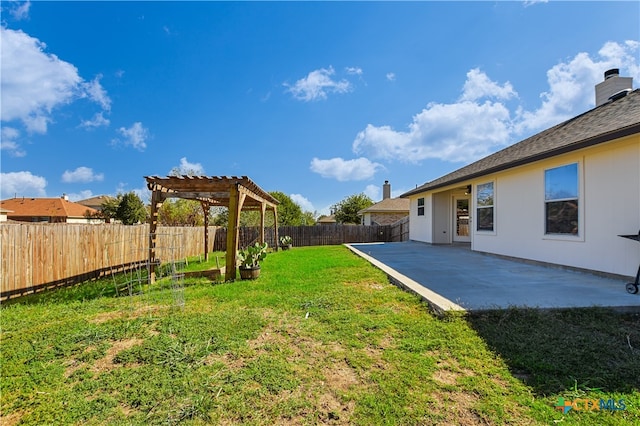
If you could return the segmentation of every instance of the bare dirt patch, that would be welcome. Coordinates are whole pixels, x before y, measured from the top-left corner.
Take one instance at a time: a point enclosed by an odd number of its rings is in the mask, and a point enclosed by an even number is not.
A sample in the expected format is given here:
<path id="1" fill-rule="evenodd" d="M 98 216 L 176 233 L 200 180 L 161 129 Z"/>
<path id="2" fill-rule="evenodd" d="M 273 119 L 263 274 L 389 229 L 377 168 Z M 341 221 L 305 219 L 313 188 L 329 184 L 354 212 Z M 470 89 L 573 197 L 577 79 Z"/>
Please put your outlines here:
<path id="1" fill-rule="evenodd" d="M 440 402 L 435 406 L 444 408 L 438 413 L 443 416 L 442 420 L 438 421 L 439 425 L 447 426 L 470 425 L 468 426 L 483 425 L 488 424 L 477 414 L 473 408 L 480 398 L 477 395 L 466 392 L 436 392 L 433 397 Z"/>
<path id="2" fill-rule="evenodd" d="M 456 384 L 459 374 L 446 369 L 440 369 L 433 373 L 433 377 L 436 381 L 445 385 L 451 386 Z"/>
<path id="3" fill-rule="evenodd" d="M 13 426 L 18 424 L 21 420 L 24 413 L 20 411 L 16 411 L 11 413 L 7 415 L 2 415 L 4 414 L 0 413 L 0 425 L 5 426 Z"/>
<path id="4" fill-rule="evenodd" d="M 94 364 L 91 369 L 92 372 L 99 373 L 112 370 L 117 367 L 113 362 L 114 357 L 121 351 L 143 343 L 145 340 L 137 338 L 127 339 L 128 340 L 117 341 L 108 349 L 106 355 L 102 358 L 97 360 Z"/>
<path id="5" fill-rule="evenodd" d="M 96 324 L 104 323 L 113 320 L 126 318 L 127 319 L 132 319 L 139 318 L 147 314 L 159 313 L 168 309 L 169 307 L 153 305 L 143 305 L 131 310 L 119 310 L 100 313 L 94 316 L 89 322 Z"/>
<path id="6" fill-rule="evenodd" d="M 311 411 L 317 414 L 316 420 L 319 424 L 348 425 L 355 407 L 355 401 L 343 400 L 343 395 L 353 387 L 363 384 L 356 370 L 349 366 L 344 356 L 345 348 L 336 343 L 329 344 L 313 339 L 301 332 L 295 320 L 291 321 L 275 319 L 270 326 L 265 327 L 255 339 L 248 340 L 249 355 L 238 357 L 230 353 L 209 355 L 205 360 L 205 364 L 221 363 L 231 371 L 239 371 L 254 358 L 274 350 L 285 351 L 287 360 L 294 370 L 298 372 L 300 377 L 308 378 L 299 387 L 291 391 L 285 391 L 262 399 L 265 405 L 277 405 L 288 399 L 295 400 L 303 399 L 312 403 Z M 308 411 L 304 410 L 292 418 L 274 420 L 274 424 L 305 424 Z M 378 348 L 374 355 L 379 356 L 381 352 Z"/>

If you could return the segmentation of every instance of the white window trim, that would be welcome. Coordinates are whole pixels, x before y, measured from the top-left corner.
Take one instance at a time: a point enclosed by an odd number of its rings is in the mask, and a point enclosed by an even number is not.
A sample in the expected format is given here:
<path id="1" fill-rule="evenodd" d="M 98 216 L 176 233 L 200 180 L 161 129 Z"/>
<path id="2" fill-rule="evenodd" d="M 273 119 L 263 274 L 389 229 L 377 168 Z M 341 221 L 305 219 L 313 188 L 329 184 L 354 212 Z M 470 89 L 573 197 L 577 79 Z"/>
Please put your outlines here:
<path id="1" fill-rule="evenodd" d="M 474 190 L 472 194 L 472 197 L 474 208 L 473 210 L 475 218 L 473 226 L 474 233 L 478 235 L 489 236 L 493 236 L 497 235 L 498 222 L 497 215 L 497 184 L 495 179 L 483 181 L 474 185 Z M 493 230 L 477 230 L 478 213 L 477 198 L 478 190 L 478 186 L 487 184 L 492 182 L 493 186 Z"/>
<path id="2" fill-rule="evenodd" d="M 422 217 L 426 216 L 425 208 L 426 204 L 426 202 L 425 197 L 418 197 L 416 200 L 416 216 L 420 217 L 421 215 Z M 422 199 L 423 204 L 421 205 L 419 204 L 419 200 L 420 200 Z M 422 214 L 420 214 L 420 208 L 422 208 Z"/>
<path id="3" fill-rule="evenodd" d="M 570 161 L 560 162 L 552 166 L 546 167 L 542 170 L 542 184 L 543 188 L 542 195 L 542 239 L 545 240 L 561 241 L 578 242 L 585 242 L 585 228 L 584 224 L 585 220 L 584 207 L 584 178 L 583 167 L 584 163 L 582 159 L 578 159 L 574 161 Z M 546 234 L 546 205 L 547 201 L 545 197 L 545 171 L 564 166 L 577 163 L 578 183 L 578 235 L 564 234 Z"/>

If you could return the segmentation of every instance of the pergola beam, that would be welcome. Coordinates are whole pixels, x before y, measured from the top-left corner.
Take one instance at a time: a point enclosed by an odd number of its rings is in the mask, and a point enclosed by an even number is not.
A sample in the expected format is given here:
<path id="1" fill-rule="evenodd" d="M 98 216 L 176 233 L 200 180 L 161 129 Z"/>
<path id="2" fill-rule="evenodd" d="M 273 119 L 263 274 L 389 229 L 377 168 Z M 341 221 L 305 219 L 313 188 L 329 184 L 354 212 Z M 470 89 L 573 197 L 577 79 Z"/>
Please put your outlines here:
<path id="1" fill-rule="evenodd" d="M 179 198 L 202 199 L 219 200 L 227 198 L 229 193 L 220 191 L 214 192 L 208 192 L 202 191 L 198 192 L 194 191 L 194 192 L 181 191 L 179 192 L 167 192 L 166 195 L 167 198 Z"/>

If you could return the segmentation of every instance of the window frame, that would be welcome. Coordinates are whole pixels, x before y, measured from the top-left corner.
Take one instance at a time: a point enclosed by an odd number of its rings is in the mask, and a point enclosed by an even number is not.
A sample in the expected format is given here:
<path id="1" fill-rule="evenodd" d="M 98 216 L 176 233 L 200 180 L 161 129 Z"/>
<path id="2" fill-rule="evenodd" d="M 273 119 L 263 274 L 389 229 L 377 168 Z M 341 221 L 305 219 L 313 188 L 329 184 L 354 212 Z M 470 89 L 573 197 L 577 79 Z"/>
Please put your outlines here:
<path id="1" fill-rule="evenodd" d="M 476 224 L 474 230 L 476 233 L 486 235 L 495 235 L 497 226 L 496 217 L 496 184 L 495 180 L 491 180 L 475 185 L 476 190 L 474 199 L 475 209 L 475 220 Z M 481 218 L 480 209 L 491 209 L 492 221 L 492 229 L 479 229 L 481 222 Z M 492 201 L 492 205 L 481 205 L 479 198 L 482 192 L 481 188 L 488 185 L 491 185 Z"/>
<path id="2" fill-rule="evenodd" d="M 424 216 L 425 214 L 425 198 L 423 197 L 419 198 L 417 198 L 417 216 Z"/>
<path id="3" fill-rule="evenodd" d="M 584 221 L 583 170 L 583 162 L 578 160 L 560 163 L 543 169 L 542 178 L 542 227 L 543 239 L 550 240 L 579 241 L 584 241 Z M 548 232 L 547 206 L 551 203 L 565 202 L 574 200 L 577 202 L 577 233 Z M 572 196 L 552 198 L 547 198 L 547 180 L 548 172 L 575 165 L 576 171 L 575 181 L 576 189 L 575 188 L 576 195 Z"/>

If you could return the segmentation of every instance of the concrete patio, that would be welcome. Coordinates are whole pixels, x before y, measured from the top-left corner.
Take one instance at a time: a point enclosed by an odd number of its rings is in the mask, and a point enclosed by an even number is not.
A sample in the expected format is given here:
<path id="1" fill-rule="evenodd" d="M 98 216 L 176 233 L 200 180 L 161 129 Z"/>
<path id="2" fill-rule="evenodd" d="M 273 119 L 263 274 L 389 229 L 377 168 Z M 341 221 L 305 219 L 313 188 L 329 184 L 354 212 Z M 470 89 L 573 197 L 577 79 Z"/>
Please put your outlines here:
<path id="1" fill-rule="evenodd" d="M 411 241 L 398 243 L 346 244 L 351 250 L 385 272 L 395 284 L 419 295 L 437 312 L 454 310 L 463 311 L 472 311 L 518 307 L 545 308 L 611 307 L 621 310 L 640 310 L 640 294 L 628 294 L 624 286 L 629 279 L 620 279 L 579 271 L 515 260 L 471 251 L 468 246 L 446 245 L 433 245 Z"/>

